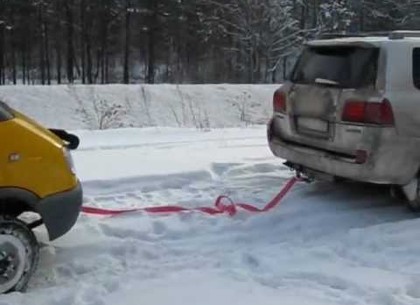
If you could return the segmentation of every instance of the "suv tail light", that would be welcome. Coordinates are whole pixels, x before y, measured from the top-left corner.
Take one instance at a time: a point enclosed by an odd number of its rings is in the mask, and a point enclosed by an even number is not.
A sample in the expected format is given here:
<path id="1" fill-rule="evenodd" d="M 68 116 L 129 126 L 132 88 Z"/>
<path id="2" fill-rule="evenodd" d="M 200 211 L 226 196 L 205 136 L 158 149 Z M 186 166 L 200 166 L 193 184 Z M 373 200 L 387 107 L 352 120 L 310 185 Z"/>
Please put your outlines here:
<path id="1" fill-rule="evenodd" d="M 279 90 L 278 90 L 274 93 L 273 102 L 273 108 L 274 112 L 277 112 L 286 113 L 286 97 L 285 93 Z"/>
<path id="2" fill-rule="evenodd" d="M 342 115 L 342 121 L 360 123 L 364 123 L 382 125 L 386 125 L 393 126 L 395 122 L 392 107 L 389 100 L 385 99 L 381 102 L 371 102 L 355 100 L 350 100 L 346 101 Z"/>

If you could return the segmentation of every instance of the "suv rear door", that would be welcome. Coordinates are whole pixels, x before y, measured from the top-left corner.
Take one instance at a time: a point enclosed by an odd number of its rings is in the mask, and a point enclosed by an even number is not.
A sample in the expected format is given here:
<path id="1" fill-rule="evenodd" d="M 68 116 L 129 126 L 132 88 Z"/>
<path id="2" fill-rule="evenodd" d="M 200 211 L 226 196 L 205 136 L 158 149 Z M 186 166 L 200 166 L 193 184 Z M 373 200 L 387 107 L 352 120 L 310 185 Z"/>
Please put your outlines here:
<path id="1" fill-rule="evenodd" d="M 353 135 L 346 140 L 338 126 L 343 123 L 341 119 L 344 105 L 349 99 L 364 100 L 377 96 L 376 84 L 380 49 L 374 46 L 346 45 L 310 45 L 303 52 L 296 65 L 290 79 L 291 83 L 286 93 L 288 102 L 288 111 L 291 128 L 290 129 L 289 139 L 304 144 L 328 150 L 352 154 L 356 142 L 361 140 L 359 136 Z"/>

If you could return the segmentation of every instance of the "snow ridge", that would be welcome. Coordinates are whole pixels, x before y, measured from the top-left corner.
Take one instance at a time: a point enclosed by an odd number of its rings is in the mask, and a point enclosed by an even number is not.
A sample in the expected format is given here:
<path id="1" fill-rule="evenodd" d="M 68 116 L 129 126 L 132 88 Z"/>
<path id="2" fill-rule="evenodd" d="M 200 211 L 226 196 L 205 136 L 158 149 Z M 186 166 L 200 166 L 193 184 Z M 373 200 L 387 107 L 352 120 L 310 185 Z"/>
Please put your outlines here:
<path id="1" fill-rule="evenodd" d="M 31 116 L 50 127 L 69 129 L 104 129 L 126 127 L 149 127 L 153 126 L 168 127 L 190 127 L 205 130 L 216 128 L 244 126 L 256 124 L 265 124 L 271 114 L 272 96 L 278 85 L 163 85 L 64 85 L 42 86 L 0 86 L 0 99 Z"/>

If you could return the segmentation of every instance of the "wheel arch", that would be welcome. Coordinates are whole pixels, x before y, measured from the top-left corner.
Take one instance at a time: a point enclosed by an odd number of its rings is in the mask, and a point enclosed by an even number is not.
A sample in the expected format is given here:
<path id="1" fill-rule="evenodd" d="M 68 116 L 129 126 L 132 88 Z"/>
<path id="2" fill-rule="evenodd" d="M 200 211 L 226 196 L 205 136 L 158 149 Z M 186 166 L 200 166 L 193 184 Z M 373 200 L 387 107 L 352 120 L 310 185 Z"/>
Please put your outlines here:
<path id="1" fill-rule="evenodd" d="M 40 200 L 37 196 L 31 192 L 23 189 L 17 188 L 0 188 L 0 213 L 4 215 L 17 216 L 24 212 L 32 211 L 37 213 L 36 207 L 36 203 Z"/>

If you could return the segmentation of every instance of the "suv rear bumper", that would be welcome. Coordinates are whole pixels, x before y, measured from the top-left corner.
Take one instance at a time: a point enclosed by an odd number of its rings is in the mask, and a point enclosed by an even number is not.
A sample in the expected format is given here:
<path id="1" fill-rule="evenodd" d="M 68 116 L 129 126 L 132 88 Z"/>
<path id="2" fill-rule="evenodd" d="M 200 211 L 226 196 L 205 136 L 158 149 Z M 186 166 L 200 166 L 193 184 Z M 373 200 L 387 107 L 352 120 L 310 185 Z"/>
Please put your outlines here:
<path id="1" fill-rule="evenodd" d="M 69 231 L 75 223 L 80 213 L 83 195 L 81 184 L 78 182 L 75 188 L 67 191 L 49 196 L 38 202 L 35 209 L 39 212 L 48 231 L 50 240 L 54 240 L 60 237 Z"/>
<path id="2" fill-rule="evenodd" d="M 269 124 L 268 127 L 268 138 L 269 146 L 274 155 L 283 159 L 305 170 L 323 173 L 331 176 L 345 178 L 357 181 L 382 184 L 406 185 L 415 175 L 417 170 L 406 153 L 403 151 L 394 151 L 386 153 L 387 149 L 378 148 L 375 154 L 369 156 L 366 162 L 362 164 L 358 164 L 353 158 L 317 148 L 300 145 L 283 140 L 279 135 L 274 135 Z"/>

